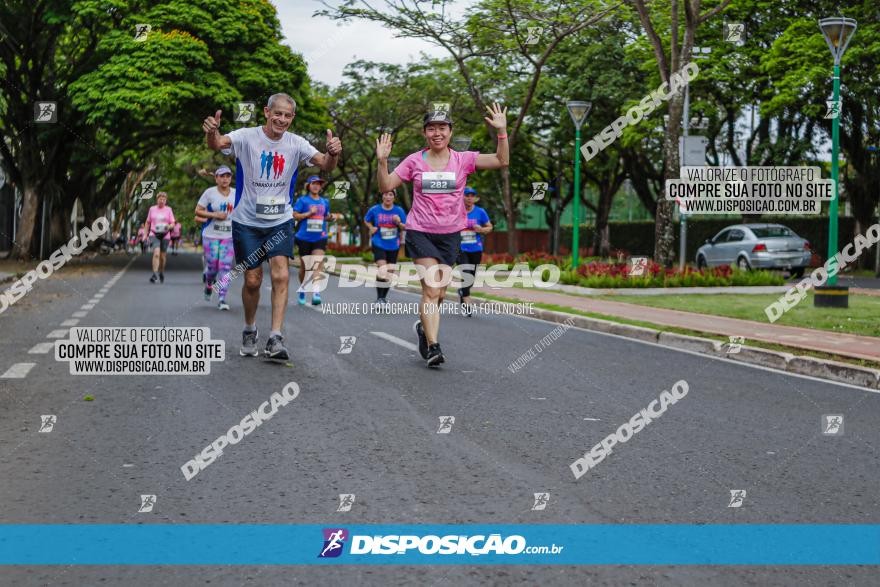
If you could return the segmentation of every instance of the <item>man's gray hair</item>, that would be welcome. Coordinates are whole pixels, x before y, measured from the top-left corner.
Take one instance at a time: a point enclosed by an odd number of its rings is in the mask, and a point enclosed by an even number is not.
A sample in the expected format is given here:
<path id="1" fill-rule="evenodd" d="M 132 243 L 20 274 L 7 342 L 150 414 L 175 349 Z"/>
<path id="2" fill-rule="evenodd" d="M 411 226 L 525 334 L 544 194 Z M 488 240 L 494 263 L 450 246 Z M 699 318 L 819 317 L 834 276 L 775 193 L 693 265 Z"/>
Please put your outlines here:
<path id="1" fill-rule="evenodd" d="M 271 111 L 276 100 L 281 99 L 287 100 L 291 105 L 295 114 L 296 110 L 296 102 L 292 97 L 285 93 L 276 93 L 269 97 L 267 104 L 267 108 Z"/>

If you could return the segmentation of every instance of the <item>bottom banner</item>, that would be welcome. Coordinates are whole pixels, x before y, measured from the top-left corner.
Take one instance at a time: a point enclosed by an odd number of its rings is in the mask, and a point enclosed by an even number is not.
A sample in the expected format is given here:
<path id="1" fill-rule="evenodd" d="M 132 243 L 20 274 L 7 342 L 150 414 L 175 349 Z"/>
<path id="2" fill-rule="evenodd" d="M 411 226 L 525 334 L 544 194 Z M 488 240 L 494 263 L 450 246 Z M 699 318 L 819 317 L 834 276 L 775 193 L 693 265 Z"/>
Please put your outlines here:
<path id="1" fill-rule="evenodd" d="M 623 565 L 880 565 L 880 525 L 355 525 L 125 525 L 72 525 L 0 525 L 0 565 L 181 565 L 436 564 Z"/>

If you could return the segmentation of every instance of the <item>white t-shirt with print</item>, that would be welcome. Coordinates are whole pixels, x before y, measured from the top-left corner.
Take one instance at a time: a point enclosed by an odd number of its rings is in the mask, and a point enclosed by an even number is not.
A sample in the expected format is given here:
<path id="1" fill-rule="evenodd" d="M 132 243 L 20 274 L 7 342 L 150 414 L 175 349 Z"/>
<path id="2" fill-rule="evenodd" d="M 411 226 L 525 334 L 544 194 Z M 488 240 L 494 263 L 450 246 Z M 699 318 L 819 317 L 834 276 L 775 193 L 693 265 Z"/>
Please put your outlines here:
<path id="1" fill-rule="evenodd" d="M 204 207 L 211 212 L 227 212 L 227 219 L 223 221 L 213 218 L 207 220 L 205 229 L 202 233 L 203 237 L 226 239 L 232 237 L 232 227 L 231 214 L 235 205 L 235 196 L 236 192 L 234 188 L 230 188 L 228 196 L 223 196 L 217 187 L 213 186 L 205 190 L 198 201 L 198 205 Z"/>
<path id="2" fill-rule="evenodd" d="M 236 157 L 236 201 L 232 217 L 235 222 L 261 228 L 273 227 L 292 219 L 292 199 L 298 168 L 301 162 L 312 166 L 312 157 L 319 152 L 301 136 L 286 131 L 277 142 L 268 138 L 261 127 L 249 127 L 235 130 L 227 135 L 232 141 L 231 153 Z"/>

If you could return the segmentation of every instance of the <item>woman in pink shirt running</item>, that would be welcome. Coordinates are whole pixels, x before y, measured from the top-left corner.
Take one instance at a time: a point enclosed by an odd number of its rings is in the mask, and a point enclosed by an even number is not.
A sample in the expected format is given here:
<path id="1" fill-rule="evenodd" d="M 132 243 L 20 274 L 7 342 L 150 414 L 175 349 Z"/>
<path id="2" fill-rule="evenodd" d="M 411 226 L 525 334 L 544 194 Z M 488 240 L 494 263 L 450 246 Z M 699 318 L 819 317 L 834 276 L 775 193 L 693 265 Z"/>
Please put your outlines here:
<path id="1" fill-rule="evenodd" d="M 407 217 L 405 246 L 407 255 L 413 259 L 419 270 L 422 292 L 419 320 L 412 326 L 419 340 L 419 351 L 429 367 L 438 367 L 444 360 L 438 341 L 440 317 L 439 305 L 444 296 L 460 246 L 460 231 L 467 226 L 467 216 L 463 196 L 468 176 L 476 170 L 500 169 L 509 166 L 509 148 L 506 129 L 506 110 L 496 103 L 487 108 L 489 115 L 485 120 L 497 133 L 497 146 L 495 154 L 482 154 L 476 151 L 458 152 L 448 147 L 452 134 L 452 121 L 446 112 L 434 112 L 426 114 L 423 121 L 423 133 L 428 147 L 408 156 L 392 173 L 388 172 L 387 161 L 392 149 L 391 135 L 385 133 L 377 141 L 378 177 L 379 191 L 383 193 L 397 189 L 405 181 L 413 184 L 413 205 Z"/>
<path id="2" fill-rule="evenodd" d="M 171 207 L 167 205 L 167 192 L 160 192 L 157 196 L 157 204 L 150 207 L 145 224 L 145 228 L 150 240 L 150 245 L 153 251 L 152 262 L 152 269 L 153 273 L 150 279 L 150 283 L 156 283 L 158 271 L 158 281 L 164 284 L 164 271 L 168 246 L 172 229 L 176 221 Z"/>

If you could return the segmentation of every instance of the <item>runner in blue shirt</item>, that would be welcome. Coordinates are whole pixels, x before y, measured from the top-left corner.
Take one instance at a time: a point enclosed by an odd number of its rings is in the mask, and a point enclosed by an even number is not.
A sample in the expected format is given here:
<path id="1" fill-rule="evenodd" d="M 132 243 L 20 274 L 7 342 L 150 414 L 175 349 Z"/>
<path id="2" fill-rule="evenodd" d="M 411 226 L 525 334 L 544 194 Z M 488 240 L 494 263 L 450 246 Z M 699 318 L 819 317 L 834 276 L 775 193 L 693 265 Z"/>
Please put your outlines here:
<path id="1" fill-rule="evenodd" d="M 378 309 L 384 309 L 387 303 L 388 283 L 387 274 L 395 272 L 401 239 L 401 233 L 405 228 L 406 214 L 402 208 L 394 204 L 395 192 L 389 191 L 382 194 L 381 203 L 370 208 L 364 218 L 364 223 L 369 229 L 372 236 L 371 243 L 375 262 L 378 267 L 377 298 Z"/>
<path id="2" fill-rule="evenodd" d="M 492 231 L 493 226 L 486 211 L 475 204 L 478 199 L 476 190 L 467 186 L 464 191 L 464 201 L 467 214 L 467 227 L 461 231 L 461 250 L 458 260 L 459 264 L 469 265 L 469 269 L 464 267 L 463 272 L 475 275 L 476 268 L 481 261 L 483 249 L 482 234 L 487 234 Z M 468 317 L 472 316 L 471 308 L 470 287 L 461 287 L 458 292 L 460 300 Z"/>
<path id="3" fill-rule="evenodd" d="M 307 193 L 299 198 L 293 206 L 293 218 L 300 224 L 295 234 L 295 240 L 301 259 L 299 270 L 299 276 L 301 287 L 298 293 L 298 303 L 303 306 L 306 302 L 306 292 L 302 289 L 305 285 L 306 271 L 312 271 L 312 283 L 317 284 L 321 280 L 323 265 L 323 259 L 328 241 L 328 234 L 327 217 L 336 220 L 342 218 L 341 214 L 330 212 L 330 201 L 320 195 L 326 182 L 318 176 L 314 175 L 308 178 L 305 186 Z M 313 291 L 312 296 L 312 305 L 318 305 L 322 303 L 319 291 Z"/>

